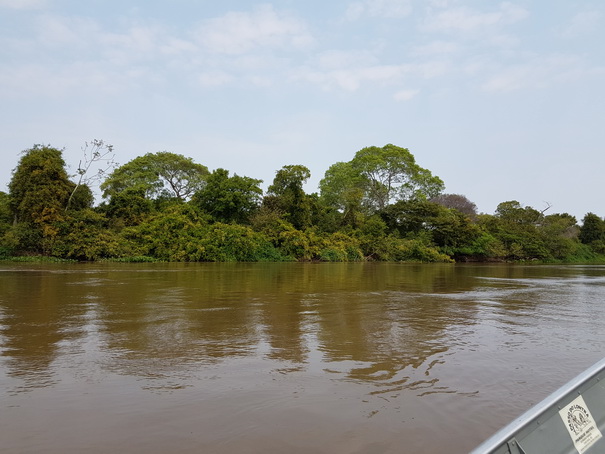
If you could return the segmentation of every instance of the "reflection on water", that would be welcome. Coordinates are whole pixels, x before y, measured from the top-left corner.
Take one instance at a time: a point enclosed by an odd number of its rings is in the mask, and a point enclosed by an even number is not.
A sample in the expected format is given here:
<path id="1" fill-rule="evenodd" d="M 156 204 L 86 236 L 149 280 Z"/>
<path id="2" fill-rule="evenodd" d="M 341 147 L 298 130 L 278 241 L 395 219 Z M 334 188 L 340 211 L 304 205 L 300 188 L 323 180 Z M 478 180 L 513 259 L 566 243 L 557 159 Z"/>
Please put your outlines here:
<path id="1" fill-rule="evenodd" d="M 7 265 L 0 266 L 0 436 L 9 452 L 68 452 L 121 450 L 131 452 L 332 452 L 466 452 L 498 428 L 601 357 L 605 341 L 605 266 L 495 266 L 367 264 L 295 264 Z"/>

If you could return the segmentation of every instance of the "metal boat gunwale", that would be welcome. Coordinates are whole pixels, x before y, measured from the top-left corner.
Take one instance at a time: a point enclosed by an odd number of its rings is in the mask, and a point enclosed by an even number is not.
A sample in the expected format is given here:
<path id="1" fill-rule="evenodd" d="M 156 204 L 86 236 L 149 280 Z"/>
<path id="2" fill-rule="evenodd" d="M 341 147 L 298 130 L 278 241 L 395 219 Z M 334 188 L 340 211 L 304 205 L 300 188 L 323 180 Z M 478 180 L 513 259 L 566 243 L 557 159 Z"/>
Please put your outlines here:
<path id="1" fill-rule="evenodd" d="M 516 435 L 520 433 L 527 427 L 534 423 L 540 424 L 540 418 L 548 413 L 552 412 L 554 408 L 558 408 L 565 399 L 569 399 L 570 395 L 575 392 L 580 396 L 583 388 L 592 386 L 592 382 L 600 380 L 599 374 L 605 372 L 605 358 L 604 358 L 593 365 L 562 386 L 543 400 L 512 421 L 478 446 L 469 454 L 487 454 L 496 452 L 497 449 L 502 447 L 514 440 Z"/>

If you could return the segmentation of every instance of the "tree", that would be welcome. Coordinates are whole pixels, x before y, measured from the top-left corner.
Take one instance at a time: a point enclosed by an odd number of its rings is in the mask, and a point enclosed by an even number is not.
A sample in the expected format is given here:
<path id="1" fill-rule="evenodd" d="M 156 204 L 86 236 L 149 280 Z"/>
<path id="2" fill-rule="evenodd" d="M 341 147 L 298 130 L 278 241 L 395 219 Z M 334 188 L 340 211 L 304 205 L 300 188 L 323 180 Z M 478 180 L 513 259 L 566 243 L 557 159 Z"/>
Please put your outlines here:
<path id="1" fill-rule="evenodd" d="M 584 216 L 581 228 L 580 226 L 579 238 L 582 243 L 589 245 L 599 241 L 601 242 L 605 241 L 605 221 L 594 213 L 588 213 Z"/>
<path id="2" fill-rule="evenodd" d="M 329 167 L 319 184 L 321 201 L 326 205 L 334 208 L 343 213 L 343 222 L 352 227 L 358 227 L 361 223 L 362 203 L 364 195 L 365 180 L 356 170 L 350 162 L 338 162 Z"/>
<path id="3" fill-rule="evenodd" d="M 360 202 L 369 214 L 382 210 L 390 204 L 400 200 L 423 199 L 437 196 L 444 188 L 444 182 L 428 170 L 417 165 L 414 157 L 407 149 L 388 144 L 381 148 L 373 146 L 364 148 L 358 151 L 349 163 L 337 163 L 329 168 L 320 184 L 321 194 L 326 202 L 339 206 L 343 209 L 354 206 Z"/>
<path id="4" fill-rule="evenodd" d="M 126 189 L 142 189 L 148 198 L 155 199 L 163 197 L 174 198 L 180 201 L 186 200 L 203 187 L 206 177 L 209 173 L 205 166 L 195 163 L 191 158 L 187 158 L 181 155 L 163 151 L 165 152 L 149 153 L 136 158 L 114 170 L 101 185 L 104 198 L 112 197 Z"/>
<path id="5" fill-rule="evenodd" d="M 205 186 L 195 194 L 192 200 L 194 204 L 218 221 L 226 223 L 246 223 L 259 205 L 262 197 L 261 180 L 235 175 L 229 178 L 229 171 L 219 168 L 207 177 Z"/>
<path id="6" fill-rule="evenodd" d="M 59 231 L 57 224 L 64 220 L 64 214 L 68 199 L 74 188 L 75 184 L 69 181 L 62 155 L 62 150 L 43 145 L 36 145 L 32 148 L 24 151 L 18 165 L 13 171 L 13 175 L 9 185 L 10 208 L 15 222 L 15 231 L 18 232 L 20 247 L 29 250 L 39 250 L 48 253 Z"/>
<path id="7" fill-rule="evenodd" d="M 0 191 L 0 235 L 2 235 L 10 226 L 12 222 L 12 218 L 10 206 L 10 198 L 8 194 L 4 192 Z"/>
<path id="8" fill-rule="evenodd" d="M 101 204 L 99 208 L 101 211 L 105 212 L 110 224 L 114 229 L 119 230 L 125 227 L 137 225 L 154 212 L 153 202 L 147 198 L 144 189 L 139 186 L 135 186 L 124 190 L 113 195 L 108 203 Z"/>
<path id="9" fill-rule="evenodd" d="M 309 169 L 302 165 L 287 165 L 282 167 L 282 169 L 278 170 L 272 184 L 268 189 L 268 193 L 273 195 L 280 196 L 293 192 L 303 192 L 303 184 L 310 178 L 311 174 Z"/>
<path id="10" fill-rule="evenodd" d="M 10 206 L 17 222 L 28 222 L 41 223 L 51 217 L 59 216 L 74 186 L 69 180 L 65 168 L 65 163 L 62 157 L 62 150 L 42 145 L 36 145 L 32 148 L 24 151 L 18 165 L 13 171 L 13 175 L 9 184 Z"/>
<path id="11" fill-rule="evenodd" d="M 496 216 L 502 220 L 509 223 L 527 225 L 536 225 L 543 217 L 543 213 L 531 207 L 523 207 L 516 199 L 511 201 L 503 202 L 498 205 L 496 209 Z"/>
<path id="12" fill-rule="evenodd" d="M 9 231 L 11 227 L 12 223 L 12 216 L 10 208 L 9 200 L 9 196 L 7 193 L 0 191 L 0 257 L 8 255 L 12 252 L 11 248 L 12 249 L 8 243 L 7 238 L 4 237 L 5 233 Z"/>
<path id="13" fill-rule="evenodd" d="M 440 211 L 445 209 L 434 203 L 424 200 L 401 200 L 387 207 L 379 213 L 382 218 L 391 231 L 396 231 L 402 237 L 414 237 L 421 233 L 429 230 L 430 221 L 438 216 Z"/>
<path id="14" fill-rule="evenodd" d="M 481 220 L 482 224 L 493 237 L 500 241 L 504 248 L 506 257 L 516 260 L 539 259 L 539 260 L 552 259 L 553 255 L 549 249 L 543 227 L 544 217 L 543 213 L 529 206 L 525 207 L 515 200 L 500 203 L 497 207 L 495 215 L 491 218 L 486 217 Z"/>
<path id="15" fill-rule="evenodd" d="M 71 211 L 65 222 L 60 223 L 60 232 L 53 247 L 52 255 L 68 259 L 73 259 L 83 261 L 91 261 L 111 257 L 119 256 L 122 252 L 120 247 L 118 234 L 107 228 L 107 220 L 104 214 L 89 208 L 76 211 Z"/>
<path id="16" fill-rule="evenodd" d="M 310 177 L 310 171 L 307 167 L 300 165 L 287 165 L 278 170 L 272 184 L 268 189 L 268 194 L 264 201 L 265 205 L 282 212 L 287 220 L 297 229 L 303 229 L 310 226 L 311 218 L 311 203 L 304 191 L 303 185 Z"/>
<path id="17" fill-rule="evenodd" d="M 98 182 L 110 169 L 114 168 L 116 164 L 114 160 L 113 146 L 104 142 L 103 140 L 95 139 L 91 142 L 86 142 L 82 150 L 84 155 L 83 160 L 79 161 L 77 172 L 78 179 L 68 199 L 66 209 L 70 208 L 74 197 L 80 196 L 80 202 L 84 196 L 85 198 L 86 190 L 82 191 L 83 186 L 88 188 L 88 197 L 93 200 L 92 192 L 89 185 L 94 182 Z M 90 170 L 96 164 L 100 165 L 95 174 L 89 174 Z M 91 200 L 89 205 L 93 204 Z"/>
<path id="18" fill-rule="evenodd" d="M 407 149 L 388 144 L 383 147 L 367 147 L 357 152 L 352 162 L 353 166 L 365 180 L 366 204 L 377 209 L 382 209 L 393 201 L 417 198 L 429 198 L 437 196 L 444 188 L 442 180 L 432 175 L 430 171 L 417 165 L 414 157 Z"/>
<path id="19" fill-rule="evenodd" d="M 476 204 L 469 200 L 466 196 L 458 194 L 441 194 L 437 196 L 430 199 L 431 202 L 436 203 L 447 208 L 453 209 L 457 210 L 472 219 L 475 219 L 477 215 L 477 209 Z"/>
<path id="20" fill-rule="evenodd" d="M 552 255 L 558 259 L 566 259 L 577 253 L 579 245 L 578 235 L 580 230 L 575 217 L 567 213 L 557 214 L 545 216 L 542 222 L 541 229 L 544 234 L 545 242 Z"/>

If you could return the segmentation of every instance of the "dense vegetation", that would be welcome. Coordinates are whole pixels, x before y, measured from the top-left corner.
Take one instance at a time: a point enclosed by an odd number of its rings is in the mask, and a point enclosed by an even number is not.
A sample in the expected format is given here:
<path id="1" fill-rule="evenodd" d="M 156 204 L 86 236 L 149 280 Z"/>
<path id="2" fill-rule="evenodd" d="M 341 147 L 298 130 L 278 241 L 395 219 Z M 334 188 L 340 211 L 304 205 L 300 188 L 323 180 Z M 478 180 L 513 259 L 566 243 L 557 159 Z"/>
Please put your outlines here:
<path id="1" fill-rule="evenodd" d="M 365 148 L 357 152 L 351 161 L 334 163 L 326 172 L 320 183 L 320 193 L 307 194 L 302 187 L 311 175 L 304 165 L 288 165 L 278 170 L 266 193 L 261 189 L 261 180 L 234 174 L 225 169 L 210 170 L 190 158 L 167 152 L 149 153 L 118 167 L 113 164 L 113 149 L 101 141 L 93 141 L 75 176 L 68 175 L 61 150 L 40 144 L 22 153 L 6 193 L 0 191 L 0 257 L 31 256 L 80 260 L 249 261 L 317 260 L 324 261 L 493 261 L 497 260 L 586 261 L 602 259 L 605 252 L 605 220 L 592 213 L 586 214 L 580 227 L 570 214 L 551 214 L 511 201 L 501 203 L 494 214 L 478 214 L 475 205 L 463 195 L 445 194 L 443 180 L 417 164 L 409 150 L 392 145 Z M 95 207 L 91 184 L 99 182 L 104 201 Z"/>

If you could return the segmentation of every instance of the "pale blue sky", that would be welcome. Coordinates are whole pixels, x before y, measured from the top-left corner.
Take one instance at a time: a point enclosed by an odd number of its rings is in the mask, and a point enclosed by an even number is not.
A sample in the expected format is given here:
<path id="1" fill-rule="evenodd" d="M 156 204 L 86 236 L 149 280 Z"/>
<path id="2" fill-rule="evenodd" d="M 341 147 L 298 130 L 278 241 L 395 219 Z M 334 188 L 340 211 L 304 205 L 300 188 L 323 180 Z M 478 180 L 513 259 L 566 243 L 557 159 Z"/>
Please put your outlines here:
<path id="1" fill-rule="evenodd" d="M 445 180 L 446 192 L 463 194 L 476 203 L 482 212 L 493 213 L 498 203 L 512 199 L 541 210 L 551 203 L 550 213 L 569 212 L 580 220 L 589 210 L 605 217 L 603 197 L 605 154 L 605 1 L 515 0 L 506 2 L 469 0 L 278 0 L 267 2 L 236 0 L 119 0 L 0 0 L 0 144 L 4 163 L 0 167 L 0 189 L 4 191 L 21 152 L 38 142 L 65 149 L 65 160 L 75 169 L 84 142 L 97 138 L 113 144 L 120 164 L 141 155 L 164 150 L 188 156 L 212 169 L 222 167 L 241 175 L 262 179 L 266 188 L 282 165 L 301 164 L 310 168 L 312 177 L 306 189 L 313 193 L 330 164 L 351 159 L 364 146 L 392 144 L 409 148 L 419 164 Z"/>

